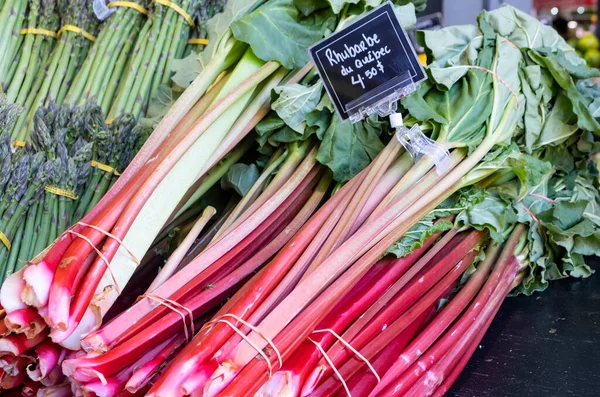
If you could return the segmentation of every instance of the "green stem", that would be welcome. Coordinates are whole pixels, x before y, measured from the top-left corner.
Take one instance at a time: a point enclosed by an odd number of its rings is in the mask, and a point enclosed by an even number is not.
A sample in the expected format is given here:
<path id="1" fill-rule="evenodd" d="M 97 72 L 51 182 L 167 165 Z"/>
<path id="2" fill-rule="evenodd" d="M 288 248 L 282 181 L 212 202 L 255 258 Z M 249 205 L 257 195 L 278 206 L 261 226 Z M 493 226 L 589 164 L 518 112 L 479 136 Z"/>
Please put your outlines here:
<path id="1" fill-rule="evenodd" d="M 8 261 L 3 275 L 2 282 L 15 271 L 19 257 L 19 252 L 21 248 L 23 239 L 25 226 L 23 221 L 21 222 L 18 228 L 14 238 L 14 242 L 12 246 L 8 256 Z"/>
<path id="2" fill-rule="evenodd" d="M 31 259 L 30 254 L 32 244 L 34 240 L 36 221 L 37 216 L 39 207 L 39 203 L 30 206 L 27 212 L 23 237 L 23 240 L 19 251 L 18 258 L 19 263 L 23 263 Z"/>

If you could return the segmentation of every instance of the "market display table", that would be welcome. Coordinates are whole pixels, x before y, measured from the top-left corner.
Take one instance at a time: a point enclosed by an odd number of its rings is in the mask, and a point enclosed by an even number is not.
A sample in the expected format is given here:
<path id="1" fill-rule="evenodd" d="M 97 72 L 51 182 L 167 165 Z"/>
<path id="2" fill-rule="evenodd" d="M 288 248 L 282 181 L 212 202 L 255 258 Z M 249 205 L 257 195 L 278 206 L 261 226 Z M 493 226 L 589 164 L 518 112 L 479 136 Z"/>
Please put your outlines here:
<path id="1" fill-rule="evenodd" d="M 552 283 L 546 292 L 529 297 L 507 298 L 478 349 L 448 395 L 461 397 L 502 396 L 534 397 L 538 396 L 551 397 L 575 396 L 580 397 L 598 397 L 600 393 L 600 262 L 596 261 L 592 264 L 597 273 L 585 280 L 568 279 Z"/>

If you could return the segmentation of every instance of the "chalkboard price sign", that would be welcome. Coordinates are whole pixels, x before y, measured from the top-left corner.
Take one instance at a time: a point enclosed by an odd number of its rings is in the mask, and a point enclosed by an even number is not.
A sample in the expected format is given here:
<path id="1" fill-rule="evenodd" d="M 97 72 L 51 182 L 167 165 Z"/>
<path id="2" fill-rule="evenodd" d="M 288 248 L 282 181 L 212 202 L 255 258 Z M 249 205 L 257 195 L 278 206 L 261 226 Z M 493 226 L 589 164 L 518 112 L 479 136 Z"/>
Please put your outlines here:
<path id="1" fill-rule="evenodd" d="M 310 53 L 327 90 L 340 116 L 344 120 L 364 113 L 365 109 L 375 106 L 387 100 L 397 100 L 399 92 L 404 88 L 422 81 L 426 77 L 414 49 L 409 40 L 405 30 L 401 26 L 394 12 L 393 6 L 388 2 L 372 11 L 364 17 L 341 31 L 334 34 L 310 48 Z"/>

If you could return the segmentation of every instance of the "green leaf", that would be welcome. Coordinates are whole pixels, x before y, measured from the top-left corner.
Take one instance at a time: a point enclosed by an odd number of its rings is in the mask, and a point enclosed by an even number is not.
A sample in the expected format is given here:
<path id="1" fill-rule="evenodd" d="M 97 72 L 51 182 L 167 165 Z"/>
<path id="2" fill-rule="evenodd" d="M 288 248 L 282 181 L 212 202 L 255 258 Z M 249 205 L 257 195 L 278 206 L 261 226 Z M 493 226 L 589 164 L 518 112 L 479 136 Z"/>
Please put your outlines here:
<path id="1" fill-rule="evenodd" d="M 561 51 L 566 54 L 568 53 L 576 55 L 575 50 L 565 42 L 565 41 L 552 27 L 545 25 L 538 19 L 509 5 L 505 5 L 495 10 L 488 12 L 484 11 L 480 17 L 484 19 L 497 33 L 503 36 L 519 48 L 528 49 L 554 48 Z"/>
<path id="2" fill-rule="evenodd" d="M 410 5 L 414 6 L 414 7 L 417 12 L 421 12 L 425 10 L 427 4 L 427 0 L 396 0 L 394 3 L 398 5 Z"/>
<path id="3" fill-rule="evenodd" d="M 398 258 L 402 258 L 412 253 L 414 250 L 422 247 L 425 241 L 435 234 L 450 230 L 453 226 L 452 222 L 446 221 L 435 222 L 437 218 L 431 214 L 422 219 L 406 233 L 405 233 L 403 237 L 391 246 L 386 252 L 386 254 L 391 254 Z"/>
<path id="4" fill-rule="evenodd" d="M 292 69 L 302 67 L 311 60 L 307 49 L 321 39 L 326 31 L 331 28 L 335 20 L 334 15 L 329 11 L 316 12 L 305 18 L 294 5 L 293 0 L 270 0 L 247 15 L 243 16 L 231 24 L 231 29 L 235 38 L 242 42 L 248 43 L 257 57 L 265 61 L 277 61 L 288 69 Z"/>
<path id="5" fill-rule="evenodd" d="M 578 89 L 573 79 L 569 73 L 560 63 L 556 55 L 552 54 L 548 54 L 545 56 L 540 52 L 529 51 L 529 56 L 537 63 L 543 67 L 547 68 L 558 85 L 565 91 L 568 98 L 571 103 L 572 111 L 577 117 L 577 125 L 582 129 L 592 132 L 596 134 L 600 134 L 600 125 L 586 104 L 588 101 L 582 93 Z"/>
<path id="6" fill-rule="evenodd" d="M 290 143 L 300 141 L 307 137 L 301 133 L 297 132 L 286 125 L 282 128 L 269 136 L 268 141 L 272 146 L 279 146 L 280 143 Z"/>
<path id="7" fill-rule="evenodd" d="M 279 96 L 272 102 L 271 107 L 288 126 L 299 133 L 303 133 L 306 126 L 305 120 L 307 114 L 313 110 L 321 100 L 323 84 L 320 79 L 313 85 L 308 87 L 300 84 L 294 84 L 275 87 L 274 92 Z"/>
<path id="8" fill-rule="evenodd" d="M 259 136 L 263 136 L 267 134 L 271 133 L 281 128 L 285 125 L 284 121 L 274 113 L 272 112 L 259 122 L 255 128 L 256 131 Z"/>
<path id="9" fill-rule="evenodd" d="M 543 120 L 544 104 L 542 104 L 542 97 L 543 93 L 541 89 L 542 83 L 542 73 L 540 65 L 531 65 L 523 68 L 520 72 L 522 90 L 525 98 L 525 104 L 524 123 L 526 147 L 529 154 L 533 150 L 534 144 L 538 141 L 543 125 Z"/>
<path id="10" fill-rule="evenodd" d="M 488 229 L 492 238 L 496 241 L 500 242 L 504 241 L 504 236 L 505 232 L 516 220 L 516 214 L 509 203 L 497 197 L 492 196 L 488 196 L 481 203 L 474 205 L 471 209 L 461 212 L 456 219 L 456 223 L 465 226 L 470 226 L 478 230 Z"/>
<path id="11" fill-rule="evenodd" d="M 187 88 L 209 62 L 231 37 L 230 25 L 235 21 L 249 12 L 256 4 L 256 0 L 231 0 L 226 2 L 225 6 L 222 12 L 215 15 L 207 21 L 205 27 L 209 43 L 201 53 L 192 52 L 185 58 L 173 61 L 173 70 L 175 73 L 172 80 L 181 87 Z"/>
<path id="12" fill-rule="evenodd" d="M 244 196 L 250 189 L 258 179 L 260 175 L 260 172 L 258 168 L 255 164 L 246 165 L 246 164 L 239 163 L 233 165 L 221 179 L 221 187 L 226 190 L 231 189 L 235 190 L 240 196 Z"/>
<path id="13" fill-rule="evenodd" d="M 404 5 L 400 4 L 400 5 L 393 4 L 393 8 L 396 16 L 398 19 L 400 24 L 404 29 L 408 31 L 413 30 L 417 22 L 415 6 L 412 2 L 408 2 Z M 399 2 L 402 3 L 402 1 Z"/>
<path id="14" fill-rule="evenodd" d="M 417 41 L 424 47 L 430 64 L 430 68 L 440 68 L 448 66 L 463 65 L 473 65 L 483 44 L 483 35 L 477 26 L 471 25 L 463 25 L 461 26 L 452 26 L 437 30 L 418 31 L 416 34 Z M 463 74 L 468 71 L 464 69 Z"/>
<path id="15" fill-rule="evenodd" d="M 384 147 L 379 137 L 384 129 L 385 123 L 372 117 L 357 123 L 344 122 L 335 114 L 332 119 L 330 126 L 325 132 L 317 154 L 317 160 L 328 167 L 333 171 L 334 179 L 339 182 L 347 181 L 356 175 L 370 163 Z"/>
<path id="16" fill-rule="evenodd" d="M 573 112 L 571 103 L 565 94 L 561 92 L 557 97 L 553 107 L 546 119 L 541 131 L 540 135 L 534 146 L 535 149 L 549 145 L 560 145 L 572 135 L 577 132 L 579 128 L 576 122 L 577 118 Z"/>
<path id="17" fill-rule="evenodd" d="M 159 87 L 150 100 L 148 108 L 145 117 L 142 121 L 142 124 L 146 126 L 156 127 L 160 121 L 179 97 L 179 94 L 166 85 L 160 85 Z"/>
<path id="18" fill-rule="evenodd" d="M 478 70 L 469 70 L 466 76 L 452 86 L 449 91 L 442 91 L 435 89 L 429 91 L 425 99 L 432 109 L 449 122 L 442 129 L 442 139 L 446 140 L 453 147 L 472 147 L 478 145 L 484 137 L 484 131 L 482 127 L 491 115 L 493 94 L 490 76 L 485 72 Z"/>

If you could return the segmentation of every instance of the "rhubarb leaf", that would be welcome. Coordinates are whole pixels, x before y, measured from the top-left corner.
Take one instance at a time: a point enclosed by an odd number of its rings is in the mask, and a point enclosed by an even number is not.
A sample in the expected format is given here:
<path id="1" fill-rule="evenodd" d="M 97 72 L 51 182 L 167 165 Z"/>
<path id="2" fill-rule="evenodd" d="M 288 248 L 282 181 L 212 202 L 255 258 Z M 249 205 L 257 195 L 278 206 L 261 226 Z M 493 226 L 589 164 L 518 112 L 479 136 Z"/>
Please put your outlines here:
<path id="1" fill-rule="evenodd" d="M 490 233 L 490 237 L 498 242 L 504 242 L 505 232 L 510 226 L 516 222 L 517 218 L 516 213 L 509 203 L 499 197 L 489 195 L 482 202 L 474 206 L 470 209 L 462 212 L 456 217 L 456 223 L 462 226 L 470 226 L 478 230 L 488 229 Z"/>
<path id="2" fill-rule="evenodd" d="M 317 154 L 317 160 L 328 167 L 333 171 L 334 180 L 341 182 L 349 180 L 356 175 L 370 163 L 384 147 L 380 139 L 386 123 L 373 116 L 357 123 L 344 122 L 335 114 L 328 128 L 325 132 Z"/>
<path id="3" fill-rule="evenodd" d="M 436 69 L 448 66 L 463 65 L 473 65 L 483 44 L 483 34 L 477 26 L 470 25 L 448 27 L 438 30 L 431 30 L 417 31 L 416 36 L 417 40 L 425 49 L 429 63 L 429 69 Z M 462 74 L 466 73 L 466 68 Z"/>
<path id="4" fill-rule="evenodd" d="M 192 51 L 187 57 L 173 61 L 173 70 L 175 73 L 172 79 L 179 86 L 186 89 L 199 74 L 210 60 L 214 57 L 221 48 L 225 47 L 225 43 L 233 38 L 231 36 L 230 26 L 232 23 L 248 13 L 257 4 L 256 0 L 229 0 L 226 4 L 222 12 L 215 15 L 207 21 L 205 26 L 209 43 L 202 52 L 198 53 Z"/>
<path id="5" fill-rule="evenodd" d="M 247 164 L 238 163 L 233 165 L 221 179 L 221 187 L 226 190 L 231 189 L 235 190 L 240 196 L 244 196 L 251 188 L 258 179 L 260 175 L 258 167 L 254 164 L 247 165 Z"/>
<path id="6" fill-rule="evenodd" d="M 432 214 L 429 214 L 421 220 L 406 233 L 405 233 L 403 237 L 391 246 L 386 252 L 386 254 L 391 254 L 398 258 L 404 257 L 412 253 L 416 249 L 421 248 L 427 239 L 435 234 L 450 230 L 453 226 L 452 222 L 445 220 L 436 222 L 436 216 Z"/>
<path id="7" fill-rule="evenodd" d="M 231 29 L 235 38 L 242 42 L 248 43 L 257 57 L 265 61 L 277 61 L 288 69 L 303 67 L 311 60 L 307 49 L 321 39 L 326 32 L 334 29 L 336 18 L 329 10 L 319 11 L 305 17 L 300 12 L 291 0 L 270 0 L 260 7 L 235 21 L 231 25 Z"/>
<path id="8" fill-rule="evenodd" d="M 300 84 L 295 84 L 279 86 L 273 90 L 276 95 L 276 99 L 272 102 L 271 107 L 286 124 L 295 131 L 299 133 L 303 133 L 306 127 L 306 115 L 314 109 L 320 101 L 322 96 L 323 84 L 320 79 L 313 85 L 308 87 Z"/>

